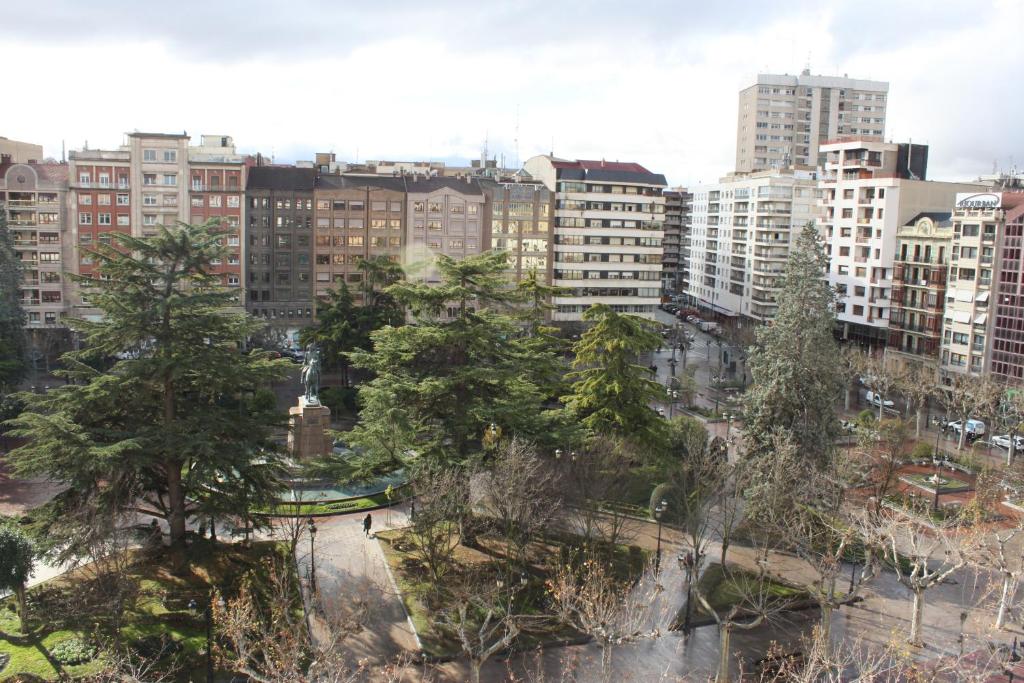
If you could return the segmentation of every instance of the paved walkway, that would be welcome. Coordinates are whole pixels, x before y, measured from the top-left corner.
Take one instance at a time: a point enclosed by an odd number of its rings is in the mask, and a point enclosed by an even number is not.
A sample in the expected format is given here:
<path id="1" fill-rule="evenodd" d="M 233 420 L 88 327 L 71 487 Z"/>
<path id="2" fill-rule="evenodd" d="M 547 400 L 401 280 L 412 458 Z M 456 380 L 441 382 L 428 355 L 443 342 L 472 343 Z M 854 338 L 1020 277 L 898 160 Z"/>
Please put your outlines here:
<path id="1" fill-rule="evenodd" d="M 351 662 L 366 660 L 370 663 L 392 662 L 396 656 L 418 650 L 418 642 L 389 571 L 378 540 L 364 536 L 362 525 L 366 512 L 316 519 L 317 530 L 314 554 L 317 589 L 327 614 L 351 615 L 356 609 L 365 609 L 367 616 L 362 630 L 346 638 L 341 645 Z M 408 522 L 405 505 L 393 507 L 391 511 L 379 510 L 371 512 L 374 530 L 407 526 Z M 310 561 L 309 541 L 306 535 L 297 548 L 297 563 L 307 591 Z M 321 617 L 313 617 L 312 622 L 314 637 L 324 638 L 326 631 Z"/>

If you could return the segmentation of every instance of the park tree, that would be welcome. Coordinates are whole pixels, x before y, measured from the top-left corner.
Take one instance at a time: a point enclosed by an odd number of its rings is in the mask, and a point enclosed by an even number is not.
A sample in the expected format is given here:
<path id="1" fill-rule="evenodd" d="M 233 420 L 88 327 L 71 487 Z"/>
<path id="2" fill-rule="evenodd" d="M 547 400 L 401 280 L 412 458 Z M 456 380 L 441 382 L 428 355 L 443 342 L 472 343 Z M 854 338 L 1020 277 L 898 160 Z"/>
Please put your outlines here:
<path id="1" fill-rule="evenodd" d="M 664 399 L 665 388 L 652 379 L 649 370 L 637 362 L 642 354 L 652 352 L 663 343 L 654 322 L 633 315 L 618 313 L 606 304 L 595 304 L 583 314 L 584 320 L 593 323 L 574 345 L 573 371 L 569 374 L 572 384 L 570 393 L 563 397 L 568 413 L 595 435 L 628 439 L 640 445 L 662 445 L 666 424 L 650 406 Z"/>
<path id="2" fill-rule="evenodd" d="M 781 279 L 777 313 L 772 325 L 758 329 L 758 342 L 749 360 L 753 381 L 744 398 L 744 433 L 748 454 L 753 457 L 772 455 L 772 433 L 777 428 L 788 430 L 800 457 L 812 462 L 824 462 L 840 430 L 834 404 L 843 386 L 837 343 L 833 336 L 836 296 L 824 277 L 827 267 L 827 258 L 813 224 L 807 224 L 796 241 Z"/>
<path id="3" fill-rule="evenodd" d="M 76 278 L 103 315 L 99 320 L 73 320 L 69 323 L 84 335 L 84 349 L 65 354 L 66 376 L 76 382 L 38 395 L 26 395 L 27 408 L 14 422 L 14 433 L 28 442 L 11 454 L 21 476 L 45 477 L 67 486 L 34 517 L 65 557 L 79 554 L 76 530 L 68 520 L 80 519 L 82 510 L 111 510 L 123 504 L 129 494 L 137 495 L 134 505 L 140 511 L 166 519 L 170 530 L 171 558 L 175 572 L 186 569 L 186 522 L 192 511 L 192 502 L 214 496 L 243 515 L 248 506 L 271 502 L 276 493 L 278 468 L 270 431 L 278 416 L 256 409 L 244 397 L 283 375 L 284 361 L 271 361 L 264 352 L 241 354 L 238 346 L 260 326 L 256 320 L 237 310 L 237 292 L 221 286 L 211 267 L 225 255 L 220 228 L 212 223 L 160 228 L 151 238 L 116 235 L 117 245 L 100 245 L 93 253 L 99 264 L 98 274 Z M 97 358 L 119 358 L 106 373 L 92 368 Z"/>
<path id="4" fill-rule="evenodd" d="M 1001 388 L 989 377 L 960 373 L 956 373 L 952 378 L 949 384 L 943 387 L 939 395 L 948 417 L 958 419 L 961 423 L 956 450 L 962 451 L 967 439 L 966 421 L 978 415 L 987 415 L 993 412 L 1002 394 Z"/>
<path id="5" fill-rule="evenodd" d="M 883 419 L 885 403 L 893 390 L 905 383 L 905 373 L 902 367 L 888 359 L 880 352 L 876 354 L 868 351 L 864 351 L 857 354 L 855 363 L 862 383 L 872 392 L 877 403 L 878 419 Z"/>
<path id="6" fill-rule="evenodd" d="M 328 299 L 318 307 L 316 324 L 305 328 L 300 332 L 300 342 L 304 345 L 316 342 L 320 346 L 326 368 L 340 370 L 344 385 L 349 387 L 351 380 L 349 352 L 360 350 L 367 351 L 372 349 L 371 333 L 386 326 L 400 326 L 404 320 L 403 307 L 385 290 L 404 276 L 400 266 L 392 262 L 384 255 L 370 259 L 362 259 L 357 263 L 362 275 L 359 291 L 363 302 L 357 303 L 355 296 L 346 283 L 342 282 L 328 292 Z"/>
<path id="7" fill-rule="evenodd" d="M 6 219 L 6 211 L 0 210 L 0 399 L 16 385 L 25 373 L 27 345 L 24 327 L 25 323 L 25 314 L 20 301 L 22 281 L 22 267 L 14 247 L 13 237 L 7 226 Z"/>
<path id="8" fill-rule="evenodd" d="M 26 594 L 26 584 L 35 566 L 36 548 L 27 535 L 20 529 L 10 524 L 1 524 L 0 529 L 0 589 L 11 591 L 15 596 L 22 631 L 26 633 L 29 616 Z"/>
<path id="9" fill-rule="evenodd" d="M 373 333 L 374 351 L 354 351 L 349 354 L 355 367 L 373 372 L 374 379 L 360 386 L 361 415 L 351 439 L 381 464 L 403 459 L 412 451 L 435 461 L 465 464 L 480 453 L 482 437 L 493 424 L 506 434 L 532 439 L 540 445 L 558 438 L 557 411 L 546 410 L 544 383 L 557 359 L 554 353 L 526 347 L 519 323 L 507 311 L 520 300 L 516 292 L 509 287 L 505 274 L 507 262 L 503 254 L 487 253 L 457 261 L 441 255 L 436 263 L 441 282 L 434 284 L 408 280 L 395 283 L 385 290 L 415 315 L 416 325 L 385 327 Z M 402 440 L 389 439 L 384 430 L 399 426 L 391 435 Z"/>
<path id="10" fill-rule="evenodd" d="M 934 370 L 921 363 L 914 363 L 900 376 L 899 390 L 908 400 L 914 412 L 915 420 L 915 437 L 920 439 L 924 420 L 924 415 L 929 399 L 936 395 L 936 374 Z"/>

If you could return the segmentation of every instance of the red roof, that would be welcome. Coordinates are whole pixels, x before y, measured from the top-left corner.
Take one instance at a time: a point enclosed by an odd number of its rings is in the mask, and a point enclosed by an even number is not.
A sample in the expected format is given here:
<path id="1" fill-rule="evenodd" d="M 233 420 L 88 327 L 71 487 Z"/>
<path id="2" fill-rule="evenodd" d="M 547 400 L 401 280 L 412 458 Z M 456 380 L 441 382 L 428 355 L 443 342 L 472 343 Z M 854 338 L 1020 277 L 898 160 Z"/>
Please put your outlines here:
<path id="1" fill-rule="evenodd" d="M 552 160 L 552 165 L 556 168 L 582 168 L 586 170 L 595 170 L 599 169 L 638 173 L 650 174 L 651 172 L 641 165 L 633 162 L 624 162 L 600 160 L 580 160 L 574 161 Z"/>

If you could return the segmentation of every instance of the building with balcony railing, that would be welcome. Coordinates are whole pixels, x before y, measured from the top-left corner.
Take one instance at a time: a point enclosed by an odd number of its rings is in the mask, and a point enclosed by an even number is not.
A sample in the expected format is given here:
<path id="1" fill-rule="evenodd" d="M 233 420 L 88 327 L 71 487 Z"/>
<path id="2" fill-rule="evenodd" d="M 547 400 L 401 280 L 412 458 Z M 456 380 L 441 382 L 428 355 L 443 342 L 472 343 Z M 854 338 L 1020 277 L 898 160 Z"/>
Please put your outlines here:
<path id="1" fill-rule="evenodd" d="M 888 343 L 885 354 L 897 363 L 906 367 L 915 364 L 928 368 L 937 377 L 946 293 L 946 283 L 953 232 L 950 212 L 919 214 L 902 226 L 897 233 L 897 253 L 894 261 Z"/>
<path id="2" fill-rule="evenodd" d="M 827 159 L 823 175 L 819 182 L 822 195 L 822 231 L 830 258 L 829 281 L 839 291 L 841 298 L 837 309 L 838 337 L 881 349 L 888 343 L 892 303 L 893 273 L 897 254 L 898 232 L 917 215 L 948 212 L 957 193 L 984 187 L 976 184 L 926 181 L 928 146 L 882 142 L 874 136 L 846 137 L 823 144 L 821 148 Z"/>
<path id="3" fill-rule="evenodd" d="M 808 169 L 798 170 L 789 168 L 728 175 L 717 183 L 692 187 L 688 249 L 682 267 L 689 275 L 686 284 L 687 301 L 705 310 L 711 315 L 751 319 L 760 323 L 772 319 L 777 309 L 778 279 L 781 275 L 792 243 L 804 225 L 817 220 L 818 205 L 816 173 Z"/>
<path id="4" fill-rule="evenodd" d="M 578 322 L 592 304 L 603 303 L 620 312 L 653 318 L 662 293 L 662 242 L 664 238 L 666 201 L 663 191 L 667 184 L 663 175 L 651 172 L 637 163 L 582 160 L 571 161 L 541 154 L 524 163 L 524 170 L 554 193 L 553 255 L 554 259 L 552 284 L 567 288 L 569 294 L 554 298 L 552 317 L 554 322 Z"/>
<path id="5" fill-rule="evenodd" d="M 70 267 L 72 262 L 71 235 L 67 220 L 66 198 L 68 183 L 68 168 L 66 164 L 44 163 L 13 163 L 0 161 L 0 211 L 4 212 L 9 232 L 22 269 L 22 278 L 19 298 L 25 310 L 27 327 L 31 330 L 65 327 L 64 316 L 68 312 L 69 290 L 68 272 L 75 272 Z"/>
<path id="6" fill-rule="evenodd" d="M 686 289 L 683 264 L 685 260 L 683 256 L 684 237 L 691 227 L 689 212 L 692 195 L 684 188 L 673 188 L 664 192 L 666 201 L 665 210 L 665 232 L 663 240 L 662 277 L 662 289 L 664 294 L 684 294 Z"/>
<path id="7" fill-rule="evenodd" d="M 956 196 L 952 216 L 952 235 L 940 362 L 940 380 L 947 385 L 956 373 L 989 374 L 1000 380 L 1018 384 L 1024 381 L 1024 304 L 1022 252 L 1024 237 L 1024 192 L 963 192 Z"/>

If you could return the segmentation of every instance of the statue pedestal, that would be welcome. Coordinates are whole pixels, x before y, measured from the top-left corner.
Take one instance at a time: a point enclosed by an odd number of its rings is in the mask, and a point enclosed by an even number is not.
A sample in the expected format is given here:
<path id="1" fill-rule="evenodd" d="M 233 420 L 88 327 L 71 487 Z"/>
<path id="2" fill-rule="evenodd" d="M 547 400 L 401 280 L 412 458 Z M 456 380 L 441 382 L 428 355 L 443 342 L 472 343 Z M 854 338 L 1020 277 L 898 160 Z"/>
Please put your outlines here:
<path id="1" fill-rule="evenodd" d="M 289 409 L 289 421 L 288 448 L 294 458 L 298 460 L 303 460 L 328 454 L 332 451 L 332 440 L 326 431 L 330 425 L 330 410 L 325 406 L 318 404 L 307 404 L 304 397 L 300 397 L 298 405 Z"/>

